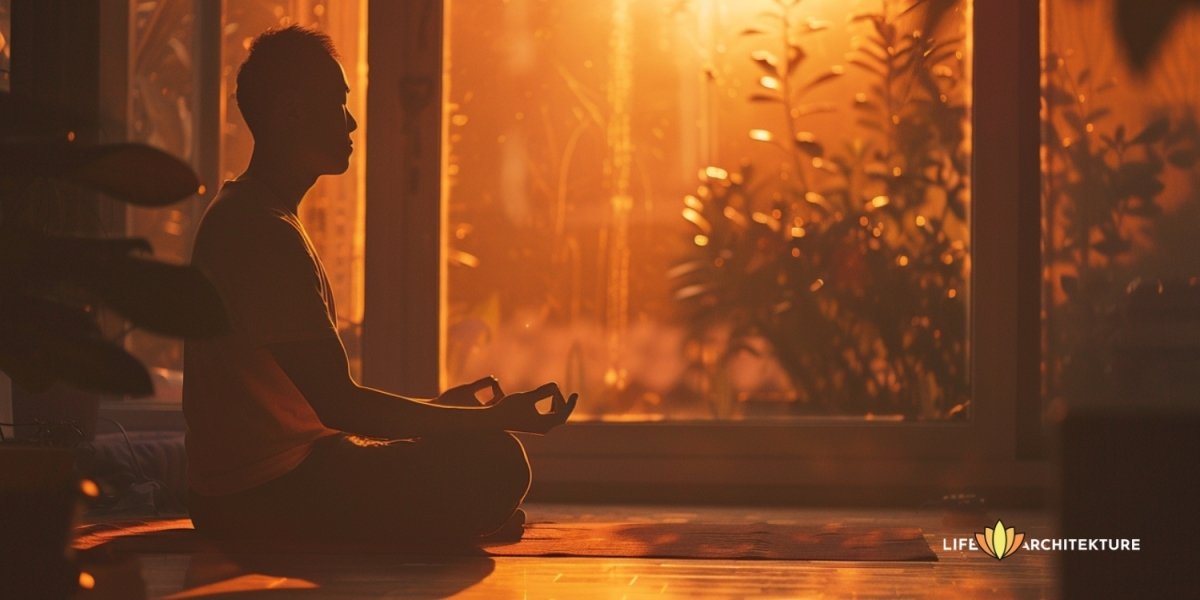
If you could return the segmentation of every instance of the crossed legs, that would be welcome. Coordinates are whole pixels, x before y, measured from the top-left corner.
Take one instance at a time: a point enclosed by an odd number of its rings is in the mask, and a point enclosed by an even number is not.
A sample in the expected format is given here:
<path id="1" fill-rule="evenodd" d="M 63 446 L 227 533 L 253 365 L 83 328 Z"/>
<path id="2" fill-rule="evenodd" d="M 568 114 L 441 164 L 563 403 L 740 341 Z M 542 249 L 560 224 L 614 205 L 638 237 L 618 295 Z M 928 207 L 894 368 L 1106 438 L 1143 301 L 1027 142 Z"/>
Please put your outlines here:
<path id="1" fill-rule="evenodd" d="M 512 518 L 530 486 L 530 469 L 523 447 L 511 434 L 495 433 L 367 443 L 349 436 L 336 436 L 319 441 L 308 458 L 292 472 L 252 490 L 228 496 L 214 497 L 191 495 L 190 508 L 196 528 L 216 538 L 248 538 L 365 541 L 403 545 L 447 541 L 468 541 L 496 531 Z"/>

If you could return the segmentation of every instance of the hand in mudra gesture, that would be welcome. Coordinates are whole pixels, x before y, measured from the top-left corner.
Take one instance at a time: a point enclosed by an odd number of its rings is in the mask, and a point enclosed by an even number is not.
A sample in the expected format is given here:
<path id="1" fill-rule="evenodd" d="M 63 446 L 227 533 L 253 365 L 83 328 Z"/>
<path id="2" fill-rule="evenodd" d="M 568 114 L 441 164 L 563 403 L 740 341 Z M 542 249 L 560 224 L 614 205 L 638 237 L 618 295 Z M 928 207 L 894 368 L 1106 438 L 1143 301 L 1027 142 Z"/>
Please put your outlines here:
<path id="1" fill-rule="evenodd" d="M 493 404 L 504 396 L 503 392 L 497 379 L 493 376 L 487 376 L 473 382 L 461 385 L 448 389 L 438 397 L 432 400 L 432 403 L 446 406 L 469 407 L 479 407 Z M 491 389 L 491 398 L 487 400 L 480 400 L 478 395 L 480 391 Z"/>
<path id="2" fill-rule="evenodd" d="M 449 406 L 468 407 L 487 407 L 493 417 L 490 421 L 505 431 L 543 434 L 553 428 L 566 422 L 578 402 L 578 394 L 571 394 L 569 398 L 565 398 L 557 383 L 551 382 L 529 391 L 505 395 L 496 377 L 488 376 L 472 382 L 451 388 L 435 399 L 433 403 Z M 552 400 L 549 412 L 543 413 L 537 408 L 537 403 L 548 399 Z M 491 389 L 491 399 L 481 401 L 478 395 L 480 391 Z"/>
<path id="3" fill-rule="evenodd" d="M 554 427 L 565 423 L 575 408 L 578 400 L 578 394 L 572 393 L 569 398 L 565 398 L 557 383 L 551 382 L 532 390 L 504 396 L 491 404 L 489 409 L 493 411 L 501 428 L 507 431 L 544 434 Z M 538 409 L 537 403 L 547 399 L 551 399 L 550 411 L 543 413 Z"/>

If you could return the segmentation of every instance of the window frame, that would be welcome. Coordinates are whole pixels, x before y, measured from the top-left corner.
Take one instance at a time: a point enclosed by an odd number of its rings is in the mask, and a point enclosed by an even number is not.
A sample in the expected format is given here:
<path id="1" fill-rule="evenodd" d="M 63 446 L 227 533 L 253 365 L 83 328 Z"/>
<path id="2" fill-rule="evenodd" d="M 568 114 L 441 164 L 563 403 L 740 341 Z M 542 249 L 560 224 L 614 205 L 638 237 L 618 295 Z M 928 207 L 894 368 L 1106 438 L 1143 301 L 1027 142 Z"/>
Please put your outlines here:
<path id="1" fill-rule="evenodd" d="M 639 490 L 689 489 L 758 488 L 809 490 L 805 498 L 829 497 L 894 498 L 898 489 L 926 499 L 931 492 L 971 489 L 1031 498 L 1045 490 L 1048 466 L 1041 459 L 1040 307 L 1041 303 L 1040 92 L 1039 0 L 975 0 L 973 7 L 973 66 L 972 107 L 972 278 L 970 299 L 972 414 L 967 422 L 896 423 L 814 419 L 801 422 L 746 422 L 569 423 L 543 437 L 522 437 L 537 473 L 537 488 L 553 495 L 594 497 L 603 490 L 623 490 L 618 497 L 643 497 Z M 427 397 L 439 390 L 446 315 L 446 190 L 441 189 L 441 169 L 447 149 L 444 41 L 453 34 L 445 20 L 449 0 L 422 0 L 406 4 L 371 2 L 368 40 L 372 79 L 368 101 L 371 149 L 368 159 L 367 204 L 366 314 L 364 330 L 364 379 L 366 384 Z"/>

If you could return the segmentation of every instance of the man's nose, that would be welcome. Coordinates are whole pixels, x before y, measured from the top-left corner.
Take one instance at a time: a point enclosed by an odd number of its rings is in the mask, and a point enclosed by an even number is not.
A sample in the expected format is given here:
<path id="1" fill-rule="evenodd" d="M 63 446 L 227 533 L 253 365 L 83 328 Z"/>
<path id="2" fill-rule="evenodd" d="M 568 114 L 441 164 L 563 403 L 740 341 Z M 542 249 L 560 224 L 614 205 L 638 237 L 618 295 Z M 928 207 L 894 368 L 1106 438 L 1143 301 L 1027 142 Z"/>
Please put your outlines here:
<path id="1" fill-rule="evenodd" d="M 348 127 L 348 132 L 353 132 L 358 129 L 358 124 L 356 120 L 348 109 L 346 111 L 346 115 Z"/>

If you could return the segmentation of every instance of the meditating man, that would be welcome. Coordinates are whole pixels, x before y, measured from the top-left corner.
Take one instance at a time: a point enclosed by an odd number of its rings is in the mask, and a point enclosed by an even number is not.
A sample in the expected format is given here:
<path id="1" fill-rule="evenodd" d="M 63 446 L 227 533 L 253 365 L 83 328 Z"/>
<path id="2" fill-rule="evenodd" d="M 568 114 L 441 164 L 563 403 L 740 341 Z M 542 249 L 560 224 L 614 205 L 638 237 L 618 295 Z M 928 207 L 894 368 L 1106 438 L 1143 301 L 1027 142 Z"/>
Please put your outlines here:
<path id="1" fill-rule="evenodd" d="M 209 276 L 227 306 L 232 324 L 228 333 L 215 339 L 186 342 L 183 411 L 188 424 L 189 506 L 196 528 L 212 536 L 330 540 L 368 540 L 401 543 L 472 540 L 494 532 L 519 533 L 524 514 L 517 510 L 530 484 L 530 469 L 522 446 L 509 432 L 543 433 L 567 420 L 578 397 L 567 399 L 553 382 L 530 392 L 505 395 L 492 377 L 449 390 L 431 401 L 408 398 L 361 386 L 350 377 L 345 351 L 337 331 L 334 301 L 323 267 L 297 216 L 298 204 L 319 176 L 345 172 L 353 148 L 349 134 L 358 126 L 346 106 L 348 87 L 330 38 L 321 33 L 296 26 L 267 32 L 255 39 L 237 77 L 237 102 L 254 139 L 253 156 L 244 174 L 224 185 L 201 221 L 192 261 Z M 551 398 L 549 413 L 541 413 L 534 403 Z M 492 400 L 482 403 L 475 394 L 489 390 Z"/>

